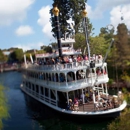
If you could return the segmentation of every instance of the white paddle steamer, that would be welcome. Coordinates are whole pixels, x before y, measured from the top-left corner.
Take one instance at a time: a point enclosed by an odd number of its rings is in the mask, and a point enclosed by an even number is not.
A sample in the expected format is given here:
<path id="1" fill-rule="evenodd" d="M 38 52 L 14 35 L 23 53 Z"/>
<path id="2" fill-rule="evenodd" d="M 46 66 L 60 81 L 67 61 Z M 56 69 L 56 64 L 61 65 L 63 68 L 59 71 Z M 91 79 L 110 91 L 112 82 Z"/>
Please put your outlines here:
<path id="1" fill-rule="evenodd" d="M 82 55 L 81 50 L 74 50 L 73 45 L 75 42 L 74 37 L 70 36 L 67 38 L 61 38 L 57 45 L 52 44 L 53 51 L 54 50 L 52 54 L 36 54 L 36 59 L 37 63 L 27 64 L 25 56 L 25 68 L 23 72 L 23 83 L 21 87 L 22 91 L 34 99 L 51 108 L 61 113 L 72 115 L 88 117 L 94 117 L 98 116 L 107 117 L 105 116 L 111 117 L 119 115 L 121 111 L 125 108 L 127 104 L 125 100 L 123 100 L 123 96 L 121 92 L 116 95 L 111 95 L 108 93 L 107 82 L 109 81 L 107 67 L 107 63 L 105 62 L 108 52 L 104 58 L 100 55 L 93 55 L 93 57 L 90 56 L 90 53 L 87 35 L 86 33 L 86 39 L 88 51 L 88 55 Z M 57 10 L 56 6 L 53 11 Z M 112 41 L 109 48 L 111 47 L 113 41 Z M 55 15 L 56 19 L 59 16 Z M 85 10 L 83 13 L 85 14 Z M 33 61 L 31 57 L 32 63 Z"/>

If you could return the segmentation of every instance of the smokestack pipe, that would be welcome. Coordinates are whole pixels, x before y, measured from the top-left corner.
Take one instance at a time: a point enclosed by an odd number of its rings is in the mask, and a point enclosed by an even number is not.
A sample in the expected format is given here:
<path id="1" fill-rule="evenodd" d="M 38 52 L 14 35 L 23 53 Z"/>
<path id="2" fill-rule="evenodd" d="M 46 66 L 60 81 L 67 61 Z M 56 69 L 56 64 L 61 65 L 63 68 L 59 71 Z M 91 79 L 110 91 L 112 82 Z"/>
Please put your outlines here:
<path id="1" fill-rule="evenodd" d="M 57 41 L 58 45 L 59 57 L 62 57 L 62 53 L 61 42 L 60 27 L 59 26 L 59 9 L 55 6 L 52 11 L 54 15 L 55 19 L 55 25 L 56 29 Z"/>

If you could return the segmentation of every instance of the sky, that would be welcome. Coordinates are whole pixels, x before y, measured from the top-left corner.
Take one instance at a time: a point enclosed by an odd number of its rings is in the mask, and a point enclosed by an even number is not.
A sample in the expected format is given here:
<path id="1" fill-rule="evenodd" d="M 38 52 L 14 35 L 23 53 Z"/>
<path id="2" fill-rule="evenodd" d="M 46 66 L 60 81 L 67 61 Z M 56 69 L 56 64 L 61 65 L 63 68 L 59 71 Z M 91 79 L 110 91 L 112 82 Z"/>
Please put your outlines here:
<path id="1" fill-rule="evenodd" d="M 0 0 L 0 49 L 8 49 L 12 47 L 16 47 L 21 48 L 25 51 L 27 50 L 34 49 L 40 50 L 41 45 L 48 45 L 52 42 L 56 42 L 57 40 L 52 37 L 51 29 L 51 25 L 49 21 L 50 17 L 49 10 L 52 8 L 53 0 Z M 118 24 L 121 23 L 125 23 L 128 29 L 130 30 L 130 0 L 89 0 L 86 4 L 86 8 L 88 15 L 87 15 L 93 25 L 94 29 L 93 34 L 98 35 L 101 27 L 111 27 L 108 25 L 114 25 L 112 26 L 116 29 Z M 121 17 L 123 17 L 123 20 L 121 20 Z"/>

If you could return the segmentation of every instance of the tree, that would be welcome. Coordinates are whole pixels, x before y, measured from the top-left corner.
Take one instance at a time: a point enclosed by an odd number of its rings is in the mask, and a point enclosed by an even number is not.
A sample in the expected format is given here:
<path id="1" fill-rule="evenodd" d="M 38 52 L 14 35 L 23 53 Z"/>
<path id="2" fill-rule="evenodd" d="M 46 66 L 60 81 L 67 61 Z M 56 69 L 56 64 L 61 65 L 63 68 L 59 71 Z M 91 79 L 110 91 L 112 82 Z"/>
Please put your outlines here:
<path id="1" fill-rule="evenodd" d="M 22 62 L 23 60 L 23 50 L 21 49 L 15 49 L 10 55 L 10 61 L 15 62 Z"/>
<path id="2" fill-rule="evenodd" d="M 47 45 L 44 49 L 44 51 L 48 53 L 52 53 L 52 47 L 48 46 Z"/>
<path id="3" fill-rule="evenodd" d="M 128 31 L 127 26 L 123 23 L 122 23 L 118 25 L 117 30 L 117 39 L 116 46 L 117 50 L 116 52 L 118 56 L 116 59 L 117 65 L 117 66 L 122 68 L 122 72 L 128 69 L 130 64 L 130 53 L 129 48 L 130 50 L 130 45 L 128 41 Z"/>
<path id="4" fill-rule="evenodd" d="M 106 42 L 107 43 L 105 44 L 110 43 L 111 40 L 114 36 L 114 29 L 113 25 L 109 24 L 111 25 L 109 25 L 106 27 L 102 27 L 100 30 L 99 36 L 101 36 L 105 38 Z"/>
<path id="5" fill-rule="evenodd" d="M 3 54 L 2 50 L 0 48 L 0 62 L 4 62 L 7 61 L 7 57 Z"/>
<path id="6" fill-rule="evenodd" d="M 72 18 L 72 19 L 75 23 L 75 33 L 77 33 L 79 29 L 81 21 L 82 21 L 81 10 L 82 12 L 83 7 L 85 7 L 85 2 L 87 2 L 87 0 L 77 0 L 79 1 L 75 0 L 52 0 L 54 1 L 53 5 L 53 7 L 56 3 L 60 11 L 59 16 L 60 30 L 61 28 L 60 32 L 61 30 L 61 37 L 65 37 L 63 36 L 67 33 L 65 32 L 69 32 L 68 27 L 69 29 L 69 25 L 67 21 L 68 20 Z M 50 11 L 51 17 L 50 19 L 51 21 L 53 36 L 56 37 L 55 22 L 52 12 L 52 8 Z"/>
<path id="7" fill-rule="evenodd" d="M 69 14 L 70 12 L 70 16 L 72 16 L 72 20 L 75 22 L 75 33 L 78 33 L 79 32 L 80 24 L 82 21 L 82 17 L 81 13 L 84 8 L 85 8 L 85 3 L 88 1 L 86 0 L 70 0 L 70 4 L 69 2 L 71 10 L 70 10 Z"/>
<path id="8" fill-rule="evenodd" d="M 53 6 L 57 5 L 57 7 L 58 7 L 60 12 L 59 15 L 59 20 L 60 28 L 61 36 L 64 37 L 65 33 L 68 31 L 67 28 L 68 25 L 67 20 L 71 19 L 70 18 L 69 14 L 70 8 L 69 3 L 68 5 L 69 1 L 70 0 L 52 0 L 54 1 Z M 54 19 L 52 11 L 53 9 L 50 10 L 51 18 L 50 17 L 52 28 L 53 35 L 56 39 L 56 34 L 55 23 L 55 19 Z"/>
<path id="9" fill-rule="evenodd" d="M 91 37 L 90 42 L 90 46 L 91 54 L 100 54 L 104 56 L 105 56 L 107 49 L 109 45 L 105 43 L 107 42 L 106 41 L 104 37 L 102 36 L 94 36 L 96 37 Z"/>
<path id="10" fill-rule="evenodd" d="M 9 108 L 7 105 L 7 101 L 6 97 L 4 93 L 4 88 L 1 84 L 0 86 L 0 129 L 4 128 L 3 127 L 2 121 L 3 119 L 7 119 L 9 116 L 8 110 Z"/>
<path id="11" fill-rule="evenodd" d="M 85 35 L 82 33 L 77 33 L 75 36 L 75 40 L 76 42 L 74 44 L 74 48 L 75 50 L 80 49 L 81 49 L 82 53 L 83 52 L 85 47 L 86 47 Z"/>

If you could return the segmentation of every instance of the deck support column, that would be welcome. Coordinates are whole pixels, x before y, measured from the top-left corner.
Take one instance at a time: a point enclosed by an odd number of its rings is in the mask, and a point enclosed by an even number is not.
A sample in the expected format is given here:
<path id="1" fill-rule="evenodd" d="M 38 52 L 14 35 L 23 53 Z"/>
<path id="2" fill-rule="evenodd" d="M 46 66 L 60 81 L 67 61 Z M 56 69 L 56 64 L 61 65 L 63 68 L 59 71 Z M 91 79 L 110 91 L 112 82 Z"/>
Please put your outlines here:
<path id="1" fill-rule="evenodd" d="M 77 82 L 76 73 L 76 71 L 74 71 L 75 77 L 75 84 Z"/>
<path id="2" fill-rule="evenodd" d="M 66 86 L 68 86 L 67 79 L 67 73 L 65 73 L 65 76 Z"/>
<path id="3" fill-rule="evenodd" d="M 101 84 L 102 88 L 102 94 L 104 94 L 104 88 L 103 84 Z"/>
<path id="4" fill-rule="evenodd" d="M 105 83 L 106 95 L 108 96 L 107 84 Z"/>
<path id="5" fill-rule="evenodd" d="M 49 102 L 51 102 L 50 93 L 50 89 L 48 89 L 49 93 L 48 92 Z"/>
<path id="6" fill-rule="evenodd" d="M 58 106 L 58 101 L 57 103 L 58 99 L 57 94 L 57 90 L 55 90 L 56 100 L 56 106 Z"/>
<path id="7" fill-rule="evenodd" d="M 95 104 L 95 94 L 93 89 L 93 101 Z"/>
<path id="8" fill-rule="evenodd" d="M 43 87 L 43 92 L 44 102 L 45 100 L 45 87 Z"/>
<path id="9" fill-rule="evenodd" d="M 40 84 L 38 88 L 39 92 L 39 98 L 41 98 L 41 88 Z"/>
<path id="10" fill-rule="evenodd" d="M 83 102 L 84 104 L 84 97 L 82 97 Z M 82 96 L 84 93 L 83 92 L 83 88 L 82 91 Z"/>
<path id="11" fill-rule="evenodd" d="M 66 92 L 67 96 L 67 104 L 69 104 L 69 99 L 68 92 Z"/>

